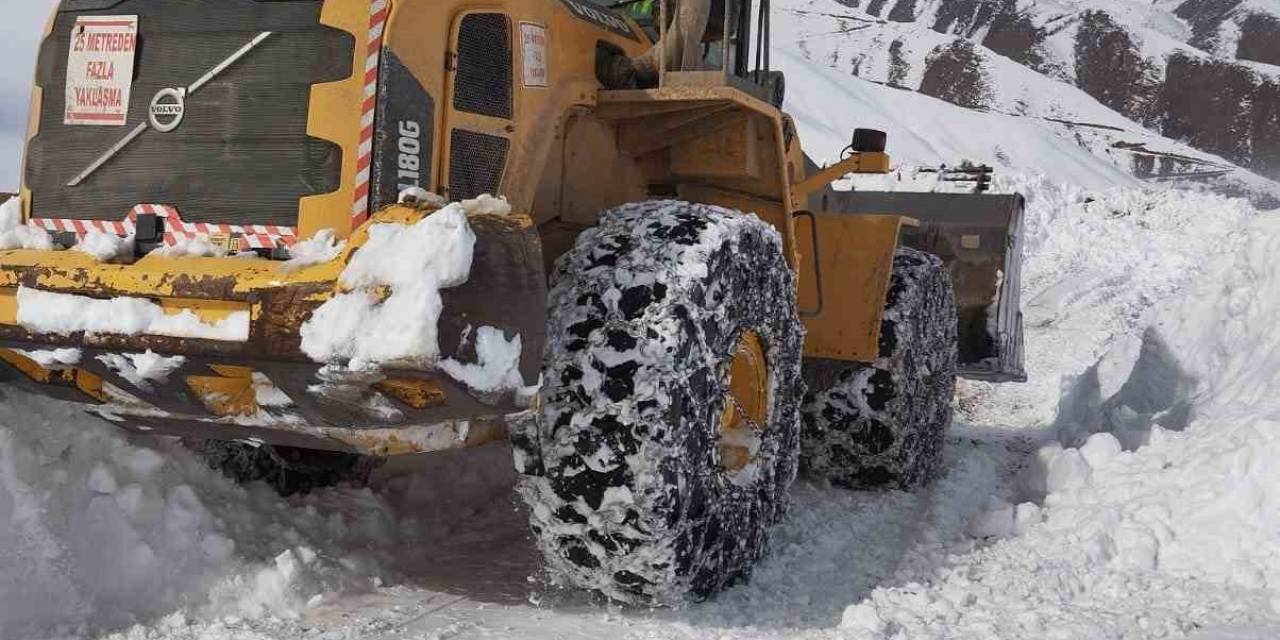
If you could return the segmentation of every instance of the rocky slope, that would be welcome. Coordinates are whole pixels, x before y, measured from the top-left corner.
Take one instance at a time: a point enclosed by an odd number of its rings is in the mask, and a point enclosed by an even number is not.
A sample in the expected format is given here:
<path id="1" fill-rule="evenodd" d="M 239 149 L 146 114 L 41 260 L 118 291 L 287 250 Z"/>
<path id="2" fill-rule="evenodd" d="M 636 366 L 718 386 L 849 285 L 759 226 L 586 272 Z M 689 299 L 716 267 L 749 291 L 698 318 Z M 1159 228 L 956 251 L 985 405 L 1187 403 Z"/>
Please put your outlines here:
<path id="1" fill-rule="evenodd" d="M 1272 0 L 789 0 L 780 6 L 800 26 L 796 42 L 810 59 L 875 82 L 913 90 L 966 107 L 1113 126 L 1091 105 L 1063 103 L 1066 92 L 1047 88 L 1043 81 L 1072 85 L 1110 111 L 1158 135 L 1187 144 L 1269 178 L 1280 177 L 1280 57 L 1280 4 Z M 1160 153 L 1135 150 L 1132 171 L 1139 176 L 1214 175 L 1219 170 Z"/>

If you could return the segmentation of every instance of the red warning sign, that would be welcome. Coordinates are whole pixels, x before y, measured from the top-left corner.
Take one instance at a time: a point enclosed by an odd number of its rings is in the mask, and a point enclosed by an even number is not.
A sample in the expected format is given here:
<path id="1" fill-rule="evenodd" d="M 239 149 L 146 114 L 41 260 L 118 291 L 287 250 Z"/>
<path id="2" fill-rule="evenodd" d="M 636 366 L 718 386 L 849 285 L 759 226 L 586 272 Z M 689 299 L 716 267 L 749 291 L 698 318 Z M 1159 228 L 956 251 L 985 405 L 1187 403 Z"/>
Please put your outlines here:
<path id="1" fill-rule="evenodd" d="M 520 26 L 522 47 L 523 83 L 524 87 L 549 87 L 547 59 L 547 32 L 545 27 L 538 24 L 523 22 Z"/>
<path id="2" fill-rule="evenodd" d="M 76 21 L 71 35 L 66 77 L 64 123 L 70 125 L 126 125 L 137 43 L 137 16 L 82 16 Z"/>

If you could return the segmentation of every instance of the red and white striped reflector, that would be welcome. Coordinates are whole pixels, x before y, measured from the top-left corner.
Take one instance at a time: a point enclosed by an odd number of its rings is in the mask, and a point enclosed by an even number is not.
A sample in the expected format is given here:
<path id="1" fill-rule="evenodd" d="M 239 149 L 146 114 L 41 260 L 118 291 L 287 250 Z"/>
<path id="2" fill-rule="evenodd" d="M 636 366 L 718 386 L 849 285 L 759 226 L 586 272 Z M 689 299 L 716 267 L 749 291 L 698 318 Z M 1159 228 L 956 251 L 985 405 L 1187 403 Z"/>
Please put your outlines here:
<path id="1" fill-rule="evenodd" d="M 385 25 L 390 9 L 390 0 L 372 0 L 370 4 L 370 15 L 367 41 L 361 124 L 357 157 L 357 171 L 354 186 L 354 200 L 352 208 L 352 229 L 357 228 L 368 217 L 371 171 L 372 151 L 380 60 Z"/>
<path id="2" fill-rule="evenodd" d="M 123 236 L 133 235 L 136 227 L 136 217 L 141 214 L 152 214 L 165 219 L 164 245 L 172 245 L 182 240 L 190 240 L 202 236 L 241 236 L 240 249 L 269 249 L 282 246 L 292 246 L 297 240 L 296 228 L 270 225 L 243 225 L 200 223 L 191 223 L 183 221 L 177 208 L 168 205 L 140 204 L 135 206 L 123 220 L 115 221 L 33 218 L 30 223 L 50 231 L 61 232 L 72 232 L 81 237 L 91 230 Z"/>

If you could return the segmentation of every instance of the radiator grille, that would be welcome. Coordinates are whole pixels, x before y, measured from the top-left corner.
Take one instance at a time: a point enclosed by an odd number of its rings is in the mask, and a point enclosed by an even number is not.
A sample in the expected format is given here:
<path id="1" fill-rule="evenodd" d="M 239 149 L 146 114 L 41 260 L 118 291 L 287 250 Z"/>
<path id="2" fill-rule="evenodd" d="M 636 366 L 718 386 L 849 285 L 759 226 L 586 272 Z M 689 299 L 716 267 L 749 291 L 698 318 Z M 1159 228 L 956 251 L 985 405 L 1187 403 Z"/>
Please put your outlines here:
<path id="1" fill-rule="evenodd" d="M 321 0 L 301 0 L 292 2 L 159 0 L 83 0 L 64 3 L 40 51 L 36 83 L 44 89 L 38 131 L 27 150 L 25 181 L 32 191 L 33 217 L 120 220 L 137 203 L 175 204 L 187 222 L 296 226 L 299 198 L 339 189 L 343 150 L 331 142 L 307 135 L 311 86 L 350 77 L 355 40 L 350 34 L 320 24 Z M 64 94 L 71 34 L 78 17 L 97 14 L 138 16 L 139 40 L 127 127 L 63 125 Z M 263 30 L 274 34 L 186 101 L 186 114 L 179 128 L 170 133 L 146 132 L 77 187 L 66 187 L 66 183 L 146 118 L 149 103 L 160 89 L 188 86 Z"/>
<path id="2" fill-rule="evenodd" d="M 449 171 L 449 197 L 454 200 L 470 199 L 485 193 L 497 194 L 502 177 L 510 142 L 507 138 L 456 129 L 452 131 Z"/>
<path id="3" fill-rule="evenodd" d="M 465 15 L 459 28 L 453 106 L 459 111 L 507 119 L 512 118 L 512 52 L 509 21 L 504 14 L 490 13 L 476 13 Z"/>

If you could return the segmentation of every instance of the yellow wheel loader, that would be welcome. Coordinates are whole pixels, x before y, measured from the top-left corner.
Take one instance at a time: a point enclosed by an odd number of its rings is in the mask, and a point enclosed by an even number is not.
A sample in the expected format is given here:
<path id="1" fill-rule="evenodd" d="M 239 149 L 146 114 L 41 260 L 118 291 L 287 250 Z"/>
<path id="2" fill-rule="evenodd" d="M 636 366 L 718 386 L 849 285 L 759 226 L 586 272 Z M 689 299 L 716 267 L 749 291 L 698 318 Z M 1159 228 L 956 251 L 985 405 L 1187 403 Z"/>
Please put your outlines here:
<path id="1" fill-rule="evenodd" d="M 826 169 L 808 165 L 791 120 L 781 111 L 783 79 L 768 67 L 768 3 L 713 2 L 697 64 L 662 64 L 655 79 L 636 78 L 633 67 L 671 28 L 666 2 L 647 17 L 589 0 L 61 0 L 40 48 L 21 191 L 0 215 L 0 359 L 16 372 L 10 380 L 73 402 L 135 434 L 179 437 L 220 466 L 292 491 L 352 476 L 368 461 L 511 441 L 536 540 L 554 579 L 626 602 L 663 603 L 706 596 L 747 575 L 784 510 L 797 469 L 849 486 L 916 486 L 936 474 L 957 372 L 995 381 L 1023 378 L 1017 298 L 1021 201 L 1015 197 L 870 198 L 831 190 L 828 183 L 849 173 L 888 171 L 884 134 L 859 129 L 846 159 Z"/>

